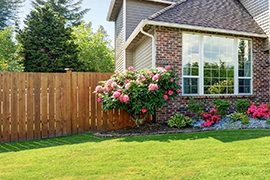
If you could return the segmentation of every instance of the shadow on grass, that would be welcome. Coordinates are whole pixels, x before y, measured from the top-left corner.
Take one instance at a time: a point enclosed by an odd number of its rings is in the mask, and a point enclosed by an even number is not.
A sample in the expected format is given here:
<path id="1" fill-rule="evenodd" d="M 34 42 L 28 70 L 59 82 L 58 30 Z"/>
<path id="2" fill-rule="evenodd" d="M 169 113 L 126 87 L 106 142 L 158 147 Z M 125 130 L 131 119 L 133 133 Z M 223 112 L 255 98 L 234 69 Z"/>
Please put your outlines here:
<path id="1" fill-rule="evenodd" d="M 181 140 L 195 140 L 202 139 L 213 138 L 222 142 L 226 143 L 236 141 L 240 141 L 247 140 L 256 139 L 264 137 L 270 137 L 270 129 L 263 129 L 261 130 L 232 130 L 216 131 L 194 132 L 189 133 L 167 134 L 150 135 L 142 136 L 131 136 L 119 138 L 115 138 L 120 142 L 141 142 L 152 141 L 167 142 Z M 31 140 L 19 142 L 0 143 L 0 153 L 12 152 L 16 152 L 26 150 L 30 150 L 44 148 L 60 146 L 67 145 L 71 145 L 90 142 L 95 142 L 97 143 L 113 139 L 113 138 L 103 138 L 92 135 L 92 133 L 85 133 L 87 134 L 73 135 L 67 136 L 47 139 L 35 140 Z"/>
<path id="2" fill-rule="evenodd" d="M 30 140 L 18 142 L 0 143 L 0 153 L 9 152 L 16 152 L 25 150 L 29 150 L 43 148 L 53 147 L 57 146 L 70 145 L 83 143 L 92 142 L 100 142 L 106 140 L 107 140 L 107 138 L 103 138 L 97 137 L 92 135 L 92 133 L 85 133 L 87 134 L 73 135 L 68 135 L 70 136 L 52 138 L 37 140 Z"/>
<path id="3" fill-rule="evenodd" d="M 119 141 L 130 142 L 136 141 L 137 142 L 154 141 L 167 142 L 178 140 L 193 140 L 202 139 L 213 138 L 222 142 L 227 143 L 237 141 L 256 139 L 264 137 L 270 137 L 270 130 L 268 129 L 248 129 L 244 130 L 227 130 L 213 131 L 195 132 L 187 133 L 169 134 L 149 135 L 145 136 L 125 137 L 119 140 Z"/>

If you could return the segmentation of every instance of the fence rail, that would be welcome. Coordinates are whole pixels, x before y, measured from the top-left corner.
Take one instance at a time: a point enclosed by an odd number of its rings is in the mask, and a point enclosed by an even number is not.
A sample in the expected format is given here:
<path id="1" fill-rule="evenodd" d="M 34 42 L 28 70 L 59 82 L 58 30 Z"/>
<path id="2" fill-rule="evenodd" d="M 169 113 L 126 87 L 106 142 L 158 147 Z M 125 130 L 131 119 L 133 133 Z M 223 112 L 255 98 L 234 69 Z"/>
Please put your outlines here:
<path id="1" fill-rule="evenodd" d="M 0 142 L 5 142 L 46 138 L 60 136 L 71 134 L 83 133 L 92 130 L 110 130 L 117 129 L 133 125 L 127 113 L 119 110 L 111 110 L 103 113 L 101 105 L 97 103 L 97 95 L 92 93 L 99 81 L 109 79 L 112 73 L 82 73 L 67 71 L 67 73 L 14 73 L 0 72 Z"/>

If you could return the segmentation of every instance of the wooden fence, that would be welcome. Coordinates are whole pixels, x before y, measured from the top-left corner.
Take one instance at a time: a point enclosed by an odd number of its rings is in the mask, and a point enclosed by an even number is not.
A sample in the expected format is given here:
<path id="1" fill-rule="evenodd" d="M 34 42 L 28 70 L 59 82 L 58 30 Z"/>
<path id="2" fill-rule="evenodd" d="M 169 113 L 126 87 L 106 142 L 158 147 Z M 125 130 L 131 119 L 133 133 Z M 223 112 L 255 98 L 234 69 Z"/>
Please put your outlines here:
<path id="1" fill-rule="evenodd" d="M 112 73 L 80 73 L 67 71 L 67 73 L 0 73 L 0 142 L 5 142 L 53 137 L 87 132 L 93 130 L 111 130 L 133 125 L 127 113 L 119 110 L 112 110 L 104 113 L 101 106 L 97 101 L 97 95 L 92 93 L 99 81 L 109 79 Z"/>

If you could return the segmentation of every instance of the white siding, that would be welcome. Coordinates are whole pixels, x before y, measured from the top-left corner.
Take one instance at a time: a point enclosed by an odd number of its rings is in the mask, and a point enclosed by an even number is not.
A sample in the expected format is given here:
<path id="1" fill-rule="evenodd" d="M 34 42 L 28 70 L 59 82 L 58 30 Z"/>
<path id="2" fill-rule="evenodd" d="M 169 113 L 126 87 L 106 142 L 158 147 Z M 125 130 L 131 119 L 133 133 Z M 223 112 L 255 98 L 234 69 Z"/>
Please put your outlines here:
<path id="1" fill-rule="evenodd" d="M 240 1 L 245 7 L 253 17 L 255 20 L 268 35 L 270 35 L 269 16 L 269 0 L 240 0 Z"/>
<path id="2" fill-rule="evenodd" d="M 124 66 L 124 32 L 123 15 L 123 5 L 119 13 L 115 23 L 115 69 L 120 71 L 124 71 L 125 67 Z"/>
<path id="3" fill-rule="evenodd" d="M 140 69 L 147 68 L 151 68 L 152 66 L 152 42 L 151 38 L 147 37 L 140 43 L 134 51 L 133 57 L 134 59 L 133 64 L 134 68 L 139 70 Z"/>
<path id="4" fill-rule="evenodd" d="M 127 9 L 126 28 L 127 28 L 126 33 L 126 41 L 130 35 L 134 30 L 140 22 L 142 20 L 147 18 L 155 13 L 160 10 L 164 8 L 169 5 L 159 3 L 142 1 L 134 0 L 127 0 Z"/>
<path id="5" fill-rule="evenodd" d="M 133 54 L 132 50 L 126 50 L 126 62 L 127 60 L 126 67 L 127 65 L 126 69 L 127 68 L 131 66 L 133 66 Z"/>

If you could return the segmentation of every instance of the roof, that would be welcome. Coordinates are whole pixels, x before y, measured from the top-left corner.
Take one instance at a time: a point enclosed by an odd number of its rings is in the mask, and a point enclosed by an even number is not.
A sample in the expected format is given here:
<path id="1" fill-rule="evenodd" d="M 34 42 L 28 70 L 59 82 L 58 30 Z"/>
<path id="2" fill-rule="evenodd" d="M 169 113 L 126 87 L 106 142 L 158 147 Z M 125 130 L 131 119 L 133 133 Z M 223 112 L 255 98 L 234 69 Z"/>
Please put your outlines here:
<path id="1" fill-rule="evenodd" d="M 212 28 L 244 32 L 259 34 L 266 34 L 262 29 L 256 22 L 241 3 L 237 0 L 181 0 L 176 3 L 163 9 L 149 17 L 148 20 L 162 22 L 177 24 L 183 24 L 192 26 Z"/>
<path id="2" fill-rule="evenodd" d="M 107 16 L 107 21 L 115 21 L 120 10 L 122 6 L 123 2 L 123 0 L 111 0 L 111 2 Z M 168 4 L 169 5 L 173 4 L 178 1 L 180 0 L 144 0 L 146 1 L 150 1 L 158 3 Z M 142 0 L 137 0 L 140 1 Z"/>

